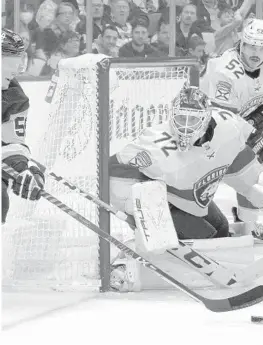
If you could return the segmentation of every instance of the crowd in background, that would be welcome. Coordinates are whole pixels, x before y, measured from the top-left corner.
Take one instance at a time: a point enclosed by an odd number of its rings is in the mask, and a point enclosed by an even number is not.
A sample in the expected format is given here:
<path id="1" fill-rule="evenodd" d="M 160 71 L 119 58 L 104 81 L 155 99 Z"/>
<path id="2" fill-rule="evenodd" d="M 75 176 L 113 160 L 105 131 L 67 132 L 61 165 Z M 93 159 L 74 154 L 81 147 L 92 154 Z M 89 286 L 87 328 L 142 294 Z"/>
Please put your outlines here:
<path id="1" fill-rule="evenodd" d="M 114 57 L 163 57 L 169 55 L 170 28 L 169 23 L 169 1 L 163 0 L 92 0 L 93 40 L 92 50 L 94 54 L 102 53 Z M 26 74 L 34 76 L 51 76 L 54 72 L 60 59 L 77 56 L 86 52 L 86 0 L 20 0 L 20 17 L 19 32 L 25 43 L 27 55 L 27 61 Z M 247 0 L 170 0 L 176 2 L 176 56 L 196 56 L 200 62 L 200 72 L 209 56 L 221 54 L 226 50 L 235 46 L 239 39 L 242 28 L 248 18 L 255 16 L 255 0 L 250 0 L 248 8 L 244 12 L 239 10 Z M 6 0 L 5 15 L 6 13 L 5 27 L 14 29 L 14 0 Z"/>

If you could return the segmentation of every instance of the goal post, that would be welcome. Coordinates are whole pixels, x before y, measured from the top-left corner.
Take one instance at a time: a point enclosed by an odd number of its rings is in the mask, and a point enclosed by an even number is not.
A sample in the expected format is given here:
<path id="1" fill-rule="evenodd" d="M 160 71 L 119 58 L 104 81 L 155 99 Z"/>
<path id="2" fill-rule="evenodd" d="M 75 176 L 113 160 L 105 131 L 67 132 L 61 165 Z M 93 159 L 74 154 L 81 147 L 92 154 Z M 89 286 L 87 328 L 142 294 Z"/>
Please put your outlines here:
<path id="1" fill-rule="evenodd" d="M 188 70 L 186 78 L 190 85 L 195 86 L 199 86 L 199 64 L 194 58 L 168 58 L 161 58 L 118 58 L 106 59 L 99 62 L 98 73 L 99 94 L 98 98 L 99 102 L 99 112 L 101 121 L 100 128 L 102 135 L 102 139 L 100 145 L 100 169 L 100 199 L 105 202 L 110 203 L 109 188 L 109 173 L 108 164 L 110 153 L 110 134 L 109 129 L 114 121 L 111 121 L 114 116 L 114 111 L 111 106 L 111 93 L 114 94 L 114 89 L 123 87 L 117 83 L 122 75 L 120 71 L 126 71 L 127 80 L 129 80 L 128 74 L 132 80 L 135 79 L 145 78 L 149 81 L 148 88 L 152 87 L 150 81 L 156 79 L 165 79 L 167 76 L 167 70 L 172 69 L 178 71 L 180 67 Z M 102 291 L 106 291 L 109 287 L 109 275 L 110 269 L 109 265 L 110 251 L 110 245 L 101 239 L 101 266 L 104 265 L 101 271 L 102 283 Z M 101 224 L 104 224 L 104 229 L 110 230 L 110 214 L 104 210 L 100 210 L 101 216 Z M 110 85 L 110 70 L 115 71 L 111 75 L 118 78 L 112 81 L 114 85 Z M 148 77 L 146 77 L 146 73 L 142 76 L 141 69 L 149 70 Z M 119 150 L 123 146 L 120 142 Z M 111 150 L 115 151 L 116 149 Z"/>
<path id="2" fill-rule="evenodd" d="M 27 135 L 31 140 L 33 157 L 49 169 L 69 180 L 83 190 L 95 195 L 105 202 L 110 203 L 109 186 L 109 170 L 108 163 L 110 155 L 122 149 L 125 144 L 139 136 L 143 128 L 169 120 L 172 101 L 186 81 L 192 85 L 198 86 L 199 82 L 198 61 L 191 58 L 160 58 L 134 59 L 109 58 L 103 55 L 87 54 L 74 58 L 60 60 L 57 82 L 51 86 L 55 90 L 50 106 L 49 114 L 41 113 L 41 103 L 38 109 L 32 109 L 28 119 L 28 130 Z M 36 287 L 57 290 L 73 290 L 88 289 L 104 291 L 109 290 L 110 266 L 110 259 L 118 254 L 117 250 L 88 229 L 55 208 L 42 198 L 37 202 L 26 201 L 12 195 L 10 212 L 3 230 L 3 241 L 4 253 L 3 268 L 4 286 Z M 113 217 L 107 212 L 63 185 L 53 181 L 47 174 L 45 189 L 50 193 L 106 231 L 122 241 L 132 238 L 132 233 L 127 224 Z M 39 115 L 39 124 L 45 128 L 43 137 L 32 140 L 35 131 L 30 124 L 37 111 Z"/>

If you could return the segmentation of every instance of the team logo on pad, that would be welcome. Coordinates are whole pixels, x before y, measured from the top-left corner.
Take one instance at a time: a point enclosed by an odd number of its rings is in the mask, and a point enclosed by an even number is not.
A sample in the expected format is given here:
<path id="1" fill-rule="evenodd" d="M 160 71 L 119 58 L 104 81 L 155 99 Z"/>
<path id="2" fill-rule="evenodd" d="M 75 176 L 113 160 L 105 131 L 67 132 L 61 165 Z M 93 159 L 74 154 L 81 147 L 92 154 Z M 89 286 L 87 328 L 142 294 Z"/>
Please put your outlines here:
<path id="1" fill-rule="evenodd" d="M 220 167 L 213 170 L 197 181 L 194 185 L 194 194 L 195 200 L 198 205 L 203 208 L 207 207 L 212 200 L 218 188 L 218 186 L 220 182 L 223 178 L 227 171 L 228 167 L 228 165 L 227 165 Z"/>

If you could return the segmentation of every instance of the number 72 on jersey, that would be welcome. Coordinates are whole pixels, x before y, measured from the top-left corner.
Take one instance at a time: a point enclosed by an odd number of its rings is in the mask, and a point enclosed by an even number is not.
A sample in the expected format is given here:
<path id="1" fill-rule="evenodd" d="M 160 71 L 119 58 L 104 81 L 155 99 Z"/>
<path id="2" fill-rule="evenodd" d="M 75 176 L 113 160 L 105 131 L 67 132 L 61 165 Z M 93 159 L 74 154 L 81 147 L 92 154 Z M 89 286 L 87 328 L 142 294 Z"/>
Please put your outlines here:
<path id="1" fill-rule="evenodd" d="M 154 141 L 155 144 L 160 144 L 160 149 L 161 149 L 167 158 L 169 155 L 169 151 L 176 151 L 177 149 L 177 145 L 176 141 L 171 138 L 173 138 L 170 134 L 166 132 L 162 132 L 162 134 L 160 138 Z"/>

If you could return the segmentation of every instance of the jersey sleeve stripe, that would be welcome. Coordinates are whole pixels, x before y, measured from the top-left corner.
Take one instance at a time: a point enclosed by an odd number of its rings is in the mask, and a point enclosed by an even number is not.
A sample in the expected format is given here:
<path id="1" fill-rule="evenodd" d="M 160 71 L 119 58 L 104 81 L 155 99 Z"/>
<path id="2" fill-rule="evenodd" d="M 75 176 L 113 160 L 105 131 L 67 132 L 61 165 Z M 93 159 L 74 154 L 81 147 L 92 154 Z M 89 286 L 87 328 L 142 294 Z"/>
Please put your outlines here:
<path id="1" fill-rule="evenodd" d="M 256 160 L 256 158 L 255 154 L 250 147 L 246 146 L 237 156 L 234 161 L 229 168 L 226 174 L 228 177 L 228 175 L 232 175 L 240 173 L 243 169 L 247 167 L 251 164 Z"/>
<path id="2" fill-rule="evenodd" d="M 256 207 L 248 200 L 243 196 L 239 194 L 238 193 L 237 198 L 239 206 L 243 207 L 244 208 L 255 210 L 260 210 L 260 208 Z"/>
<path id="3" fill-rule="evenodd" d="M 29 149 L 26 145 L 16 144 L 8 144 L 3 146 L 2 147 L 2 160 L 11 156 L 16 155 L 20 155 L 24 156 L 29 159 L 30 157 L 30 153 Z"/>

